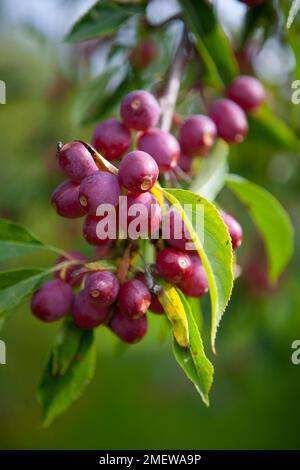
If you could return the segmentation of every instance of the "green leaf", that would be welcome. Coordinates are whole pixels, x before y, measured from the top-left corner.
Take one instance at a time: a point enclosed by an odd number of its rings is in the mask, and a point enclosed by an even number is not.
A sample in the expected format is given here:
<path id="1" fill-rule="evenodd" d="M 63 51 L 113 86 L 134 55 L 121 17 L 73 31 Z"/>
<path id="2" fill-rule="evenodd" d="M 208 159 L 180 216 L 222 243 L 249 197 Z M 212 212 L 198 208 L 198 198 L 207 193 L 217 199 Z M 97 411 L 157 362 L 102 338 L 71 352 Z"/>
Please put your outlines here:
<path id="1" fill-rule="evenodd" d="M 46 248 L 38 238 L 25 228 L 20 225 L 5 219 L 0 219 L 0 261 L 2 261 L 15 258 L 16 257 L 28 254 L 38 250 L 44 249 Z"/>
<path id="2" fill-rule="evenodd" d="M 291 257 L 293 250 L 293 228 L 288 215 L 280 204 L 269 192 L 255 184 L 241 177 L 234 175 L 229 175 L 226 180 L 227 185 L 246 207 L 262 236 L 266 249 L 269 267 L 269 277 L 271 282 L 275 282 L 278 277 L 286 266 Z"/>
<path id="3" fill-rule="evenodd" d="M 213 70 L 212 60 L 217 68 L 219 74 L 225 84 L 229 83 L 238 73 L 238 66 L 228 39 L 218 23 L 212 3 L 208 0 L 180 0 L 183 16 L 186 23 L 191 32 L 195 35 L 196 41 L 196 46 L 200 54 L 206 63 L 210 62 L 210 69 Z M 207 52 L 203 51 L 205 46 Z M 207 54 L 210 56 L 205 56 Z"/>
<path id="4" fill-rule="evenodd" d="M 211 302 L 211 347 L 215 353 L 215 339 L 218 326 L 230 298 L 233 285 L 233 256 L 230 238 L 227 228 L 215 206 L 206 199 L 187 190 L 175 189 L 164 189 L 163 191 L 165 196 L 174 206 L 183 219 L 200 256 L 208 279 Z M 201 218 L 202 211 L 202 207 L 204 212 L 204 243 L 201 238 L 200 234 L 196 232 L 195 220 L 197 220 L 197 212 Z M 189 214 L 184 213 L 184 205 L 189 205 Z"/>
<path id="5" fill-rule="evenodd" d="M 202 158 L 199 170 L 197 176 L 193 181 L 189 191 L 191 191 L 202 196 L 211 201 L 213 201 L 224 186 L 225 179 L 228 172 L 228 167 L 227 158 L 229 150 L 228 144 L 227 144 L 222 140 L 220 138 L 207 158 Z"/>
<path id="6" fill-rule="evenodd" d="M 287 28 L 290 28 L 296 16 L 300 9 L 300 0 L 293 0 L 293 2 L 290 9 L 287 21 Z"/>
<path id="7" fill-rule="evenodd" d="M 25 297 L 34 291 L 49 274 L 49 272 L 41 269 L 18 269 L 0 272 L 0 319 L 4 313 L 16 307 L 20 304 Z"/>
<path id="8" fill-rule="evenodd" d="M 76 22 L 67 36 L 65 41 L 72 42 L 76 42 L 88 40 L 97 37 L 108 35 L 115 34 L 125 21 L 132 17 L 132 15 L 145 13 L 145 2 L 127 2 L 123 4 L 107 0 L 100 0 L 84 15 Z"/>
<path id="9" fill-rule="evenodd" d="M 163 307 L 165 312 L 168 319 L 172 325 L 174 337 L 181 347 L 187 347 L 189 343 L 189 335 L 188 324 L 184 307 L 182 303 L 181 298 L 178 294 L 177 290 L 171 285 L 161 279 L 159 282 L 163 288 L 162 292 L 158 295 L 158 299 Z"/>
<path id="10" fill-rule="evenodd" d="M 214 369 L 211 363 L 205 355 L 203 344 L 194 316 L 189 304 L 182 293 L 178 289 L 178 293 L 184 306 L 188 323 L 190 337 L 189 346 L 188 348 L 183 348 L 178 345 L 177 341 L 174 340 L 173 345 L 173 351 L 177 361 L 188 377 L 193 383 L 201 396 L 205 404 L 209 407 L 209 400 L 208 395 L 213 382 Z"/>
<path id="11" fill-rule="evenodd" d="M 248 115 L 249 125 L 249 131 L 248 138 L 257 141 L 261 141 L 264 145 L 268 145 L 272 146 L 278 150 L 278 148 L 289 150 L 293 152 L 299 153 L 300 148 L 299 141 L 297 137 L 288 125 L 275 116 L 273 112 L 265 106 L 262 106 L 256 113 Z"/>
<path id="12" fill-rule="evenodd" d="M 38 393 L 38 397 L 42 407 L 43 424 L 47 426 L 52 422 L 54 418 L 66 410 L 71 404 L 75 400 L 79 397 L 85 387 L 91 380 L 94 374 L 96 357 L 96 350 L 94 338 L 94 332 L 89 330 L 79 330 L 73 325 L 71 321 L 66 321 L 58 335 L 42 378 Z"/>

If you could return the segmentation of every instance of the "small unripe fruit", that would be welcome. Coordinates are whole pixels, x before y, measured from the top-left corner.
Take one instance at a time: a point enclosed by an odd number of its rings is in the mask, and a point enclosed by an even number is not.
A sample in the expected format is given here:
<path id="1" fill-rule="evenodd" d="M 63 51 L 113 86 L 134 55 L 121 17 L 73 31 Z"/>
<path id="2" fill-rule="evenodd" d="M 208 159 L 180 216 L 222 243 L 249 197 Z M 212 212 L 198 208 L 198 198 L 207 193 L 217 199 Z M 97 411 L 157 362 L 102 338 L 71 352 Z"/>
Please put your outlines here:
<path id="1" fill-rule="evenodd" d="M 253 111 L 257 109 L 262 103 L 265 99 L 265 90 L 263 86 L 260 81 L 253 77 L 249 76 L 239 76 L 231 83 L 227 90 L 227 96 L 232 100 L 238 104 L 244 111 Z"/>
<path id="2" fill-rule="evenodd" d="M 160 276 L 173 283 L 178 283 L 185 279 L 191 273 L 192 269 L 192 264 L 189 255 L 173 248 L 165 248 L 157 254 L 156 260 L 156 264 L 157 270 Z"/>
<path id="3" fill-rule="evenodd" d="M 63 146 L 58 153 L 58 160 L 60 167 L 66 176 L 70 178 L 73 182 L 80 182 L 85 177 L 90 175 L 98 170 L 98 169 L 92 157 L 89 152 L 82 143 L 78 142 L 71 142 Z"/>
<path id="4" fill-rule="evenodd" d="M 229 214 L 228 213 L 220 212 L 221 216 L 228 229 L 231 238 L 232 246 L 233 249 L 236 249 L 241 245 L 243 236 L 243 231 L 241 226 L 236 220 L 236 219 Z"/>
<path id="5" fill-rule="evenodd" d="M 131 135 L 129 131 L 124 124 L 120 122 L 115 119 L 110 119 L 100 124 L 95 128 L 92 138 L 92 146 L 103 156 L 110 161 L 118 159 L 128 150 L 131 144 Z"/>
<path id="6" fill-rule="evenodd" d="M 144 283 L 136 279 L 127 281 L 121 285 L 118 299 L 120 310 L 122 314 L 130 318 L 138 318 L 144 315 L 148 309 L 151 303 L 151 294 L 150 292 Z"/>
<path id="7" fill-rule="evenodd" d="M 50 322 L 58 320 L 68 314 L 71 308 L 73 300 L 73 293 L 71 287 L 60 279 L 53 279 L 43 284 L 33 295 L 31 303 L 31 309 L 33 314 L 41 320 L 46 322 Z"/>
<path id="8" fill-rule="evenodd" d="M 208 290 L 208 283 L 206 275 L 205 270 L 199 257 L 198 254 L 189 254 L 192 264 L 192 269 L 190 274 L 182 281 L 177 285 L 182 291 L 185 294 L 192 297 L 202 297 Z"/>
<path id="9" fill-rule="evenodd" d="M 75 325 L 79 328 L 86 329 L 91 329 L 97 326 L 102 324 L 106 321 L 108 314 L 108 309 L 102 306 L 93 304 L 90 300 L 88 293 L 83 289 L 77 296 L 74 301 L 72 311 L 74 321 Z"/>
<path id="10" fill-rule="evenodd" d="M 240 143 L 243 141 L 248 130 L 248 124 L 246 116 L 242 108 L 233 101 L 228 99 L 220 99 L 213 103 L 209 114 L 215 123 L 218 131 L 218 136 L 225 140 L 226 142 L 231 143 Z"/>
<path id="11" fill-rule="evenodd" d="M 78 285 L 82 278 L 82 274 L 74 279 L 73 275 L 78 269 L 80 265 L 86 263 L 87 259 L 82 253 L 75 251 L 69 251 L 67 256 L 60 256 L 56 261 L 56 265 L 68 261 L 78 261 L 80 264 L 72 265 L 66 269 L 62 269 L 55 272 L 55 277 L 63 280 L 73 286 Z M 64 276 L 64 278 L 61 277 Z"/>
<path id="12" fill-rule="evenodd" d="M 149 154 L 153 157 L 157 164 L 159 168 L 159 173 L 164 173 L 169 171 L 176 166 L 179 159 L 180 153 L 180 147 L 178 142 L 176 138 L 171 134 L 160 129 L 156 128 L 152 128 L 147 131 L 139 137 L 137 145 L 138 149 L 143 151 Z"/>
<path id="13" fill-rule="evenodd" d="M 140 131 L 144 131 L 154 126 L 158 123 L 160 112 L 159 104 L 154 96 L 145 90 L 138 90 L 130 93 L 122 99 L 120 112 L 123 121 L 126 127 Z"/>
<path id="14" fill-rule="evenodd" d="M 79 194 L 79 184 L 69 181 L 65 181 L 58 186 L 53 192 L 51 197 L 51 201 L 52 205 L 58 214 L 63 217 L 70 218 L 78 218 L 84 216 L 84 211 L 80 205 L 78 200 Z"/>
<path id="15" fill-rule="evenodd" d="M 110 240 L 108 240 L 108 235 L 103 234 L 103 238 L 100 238 L 97 233 L 97 227 L 98 223 L 102 220 L 102 217 L 100 217 L 88 215 L 85 219 L 83 226 L 83 235 L 85 239 L 89 244 L 93 245 L 106 246 L 109 241 L 110 243 Z"/>
<path id="16" fill-rule="evenodd" d="M 129 318 L 124 315 L 119 309 L 115 309 L 110 325 L 113 332 L 123 341 L 131 344 L 139 342 L 147 333 L 148 324 L 147 319 L 145 315 L 139 318 L 135 319 Z"/>
<path id="17" fill-rule="evenodd" d="M 119 183 L 130 191 L 138 193 L 149 191 L 158 179 L 159 171 L 156 161 L 147 153 L 140 151 L 133 151 L 124 156 L 121 162 L 118 175 Z"/>
<path id="18" fill-rule="evenodd" d="M 125 214 L 125 221 L 121 220 L 120 228 L 124 231 L 128 231 L 129 238 L 134 239 L 141 237 L 145 238 L 149 237 L 157 232 L 159 228 L 161 220 L 161 207 L 155 198 L 148 192 L 144 193 L 130 193 L 127 197 L 127 214 Z M 120 210 L 122 214 L 122 208 L 120 205 Z"/>
<path id="19" fill-rule="evenodd" d="M 91 215 L 96 215 L 97 209 L 101 204 L 110 204 L 113 206 L 117 206 L 119 202 L 119 197 L 121 192 L 117 176 L 114 175 L 107 172 L 99 171 L 87 177 L 81 182 L 79 190 L 79 202 L 82 208 Z"/>
<path id="20" fill-rule="evenodd" d="M 95 272 L 89 275 L 85 285 L 85 289 L 89 296 L 91 301 L 97 305 L 108 306 L 115 302 L 117 298 L 119 291 L 119 283 L 117 277 L 113 273 L 106 271 L 100 272 Z"/>
<path id="21" fill-rule="evenodd" d="M 157 54 L 157 50 L 156 43 L 150 38 L 148 38 L 139 43 L 132 51 L 130 58 L 132 65 L 139 69 L 143 69 L 147 68 L 152 65 L 154 61 Z"/>
<path id="22" fill-rule="evenodd" d="M 149 307 L 149 310 L 154 313 L 159 314 L 163 314 L 165 313 L 163 308 L 160 302 L 159 301 L 157 296 L 151 293 L 151 303 Z M 147 282 L 146 281 L 145 276 L 143 273 L 139 273 L 136 277 L 136 279 L 137 279 L 147 286 Z"/>
<path id="23" fill-rule="evenodd" d="M 192 157 L 197 156 L 202 156 L 206 154 L 208 150 L 212 147 L 215 142 L 217 134 L 216 124 L 208 116 L 202 115 L 193 115 L 186 120 L 180 128 L 179 133 L 179 141 L 182 149 L 185 154 Z"/>
<path id="24" fill-rule="evenodd" d="M 163 225 L 164 227 L 169 228 L 168 232 L 167 229 L 165 234 L 163 233 L 165 239 L 167 243 L 173 247 L 183 251 L 187 250 L 188 251 L 195 249 L 194 245 L 191 240 L 189 232 L 180 215 L 176 210 L 171 210 L 165 215 Z"/>

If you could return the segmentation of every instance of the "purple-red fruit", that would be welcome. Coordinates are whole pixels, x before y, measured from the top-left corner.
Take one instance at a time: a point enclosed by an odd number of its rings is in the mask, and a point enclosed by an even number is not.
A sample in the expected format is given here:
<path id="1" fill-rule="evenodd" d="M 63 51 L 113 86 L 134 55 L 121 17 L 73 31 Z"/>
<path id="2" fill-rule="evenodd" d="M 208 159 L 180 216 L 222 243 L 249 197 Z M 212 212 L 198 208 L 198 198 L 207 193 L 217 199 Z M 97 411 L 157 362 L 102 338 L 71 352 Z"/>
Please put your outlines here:
<path id="1" fill-rule="evenodd" d="M 74 182 L 80 182 L 85 177 L 90 175 L 98 170 L 98 169 L 92 157 L 89 152 L 82 143 L 78 142 L 72 142 L 66 144 L 59 150 L 58 155 L 58 161 L 61 169 L 67 177 L 68 177 Z"/>
<path id="2" fill-rule="evenodd" d="M 122 203 L 119 208 L 120 214 L 120 226 L 123 231 L 128 231 L 129 238 L 133 239 L 137 239 L 141 237 L 146 238 L 156 233 L 159 229 L 161 218 L 161 209 L 157 200 L 148 192 L 144 193 L 130 193 L 127 197 L 127 212 L 123 213 Z"/>
<path id="3" fill-rule="evenodd" d="M 157 164 L 159 168 L 160 173 L 164 173 L 169 171 L 176 166 L 179 159 L 180 153 L 180 148 L 179 144 L 177 140 L 174 136 L 169 133 L 157 128 L 152 128 L 147 131 L 139 137 L 137 145 L 139 150 L 141 150 L 149 154 L 153 157 Z"/>
<path id="4" fill-rule="evenodd" d="M 91 215 L 96 215 L 98 206 L 105 204 L 109 204 L 113 206 L 117 206 L 119 202 L 119 197 L 121 192 L 117 176 L 107 172 L 99 171 L 85 178 L 84 178 L 80 185 L 79 192 L 79 202 L 82 208 Z"/>
<path id="5" fill-rule="evenodd" d="M 192 269 L 190 274 L 182 281 L 177 285 L 182 291 L 185 294 L 192 297 L 202 297 L 208 290 L 208 283 L 205 271 L 201 261 L 198 254 L 189 254 L 192 264 Z"/>
<path id="6" fill-rule="evenodd" d="M 265 99 L 265 89 L 260 81 L 253 77 L 244 75 L 245 76 L 240 76 L 233 80 L 227 90 L 227 94 L 228 98 L 232 100 L 238 104 L 243 110 L 247 112 L 256 110 L 262 103 Z"/>
<path id="7" fill-rule="evenodd" d="M 128 94 L 122 99 L 120 113 L 125 126 L 130 129 L 134 129 L 140 131 L 144 131 L 154 126 L 158 123 L 160 112 L 159 104 L 154 96 L 145 90 L 137 90 Z"/>
<path id="8" fill-rule="evenodd" d="M 104 217 L 99 217 L 88 215 L 85 219 L 83 227 L 83 235 L 85 239 L 88 243 L 92 245 L 107 246 L 107 243 L 110 242 L 108 234 L 103 231 L 97 224 L 102 221 Z M 111 222 L 115 225 L 115 220 Z"/>
<path id="9" fill-rule="evenodd" d="M 135 319 L 129 318 L 124 315 L 120 310 L 121 309 L 116 309 L 113 316 L 111 321 L 110 326 L 113 332 L 123 341 L 131 344 L 139 342 L 147 333 L 148 324 L 147 319 L 145 315 L 139 318 Z"/>
<path id="10" fill-rule="evenodd" d="M 238 0 L 242 3 L 246 4 L 251 7 L 255 7 L 263 4 L 264 2 L 264 0 Z"/>
<path id="11" fill-rule="evenodd" d="M 243 231 L 241 226 L 234 217 L 227 213 L 221 212 L 221 216 L 228 229 L 231 238 L 232 246 L 233 249 L 236 249 L 241 245 L 243 236 Z"/>
<path id="12" fill-rule="evenodd" d="M 149 307 L 149 310 L 154 313 L 159 314 L 163 314 L 165 313 L 163 308 L 156 295 L 152 294 L 151 295 L 151 303 Z M 147 282 L 146 281 L 145 276 L 143 273 L 139 273 L 136 277 L 136 279 L 137 279 L 147 286 Z"/>
<path id="13" fill-rule="evenodd" d="M 165 248 L 157 254 L 156 261 L 156 266 L 158 274 L 170 282 L 174 283 L 178 283 L 180 282 L 189 276 L 192 270 L 192 264 L 190 258 L 188 254 L 180 251 L 173 248 Z"/>
<path id="14" fill-rule="evenodd" d="M 60 256 L 56 261 L 56 265 L 68 261 L 75 261 L 79 263 L 72 265 L 66 269 L 63 268 L 55 272 L 55 277 L 63 280 L 73 286 L 78 285 L 82 278 L 82 275 L 77 276 L 73 276 L 78 269 L 80 265 L 86 263 L 87 259 L 82 253 L 75 251 L 69 251 L 67 256 Z"/>
<path id="15" fill-rule="evenodd" d="M 106 271 L 100 272 L 95 272 L 89 275 L 85 285 L 85 289 L 89 296 L 91 301 L 97 305 L 108 306 L 115 302 L 117 298 L 119 291 L 119 283 L 117 277 L 113 273 Z"/>
<path id="16" fill-rule="evenodd" d="M 139 69 L 143 69 L 147 68 L 152 65 L 155 59 L 157 54 L 157 50 L 156 43 L 150 38 L 148 38 L 139 43 L 132 51 L 130 58 L 132 64 Z"/>
<path id="17" fill-rule="evenodd" d="M 110 161 L 118 159 L 128 150 L 131 144 L 131 135 L 129 131 L 124 124 L 120 122 L 115 119 L 110 119 L 100 124 L 95 128 L 92 138 L 92 144 L 95 149 L 103 156 Z"/>
<path id="18" fill-rule="evenodd" d="M 231 143 L 241 143 L 244 139 L 248 131 L 248 124 L 246 115 L 242 108 L 237 104 L 233 101 L 229 99 L 220 99 L 213 103 L 209 114 L 212 119 L 215 123 L 218 131 L 218 136 L 225 140 L 226 142 Z"/>
<path id="19" fill-rule="evenodd" d="M 70 218 L 78 218 L 83 216 L 85 212 L 84 211 L 79 203 L 78 196 L 79 198 L 79 184 L 69 181 L 64 181 L 54 190 L 51 197 L 51 201 L 52 205 L 58 214 L 63 217 Z"/>
<path id="20" fill-rule="evenodd" d="M 182 149 L 185 154 L 192 157 L 197 156 L 202 156 L 206 154 L 208 150 L 212 147 L 215 142 L 217 134 L 216 126 L 212 119 L 207 116 L 203 115 L 193 115 L 187 119 L 179 129 L 179 141 Z"/>
<path id="21" fill-rule="evenodd" d="M 73 300 L 73 293 L 71 287 L 66 283 L 59 279 L 53 279 L 43 284 L 33 295 L 31 303 L 31 309 L 33 314 L 41 320 L 46 322 L 50 322 L 58 320 L 68 314 L 71 308 Z"/>
<path id="22" fill-rule="evenodd" d="M 183 171 L 187 173 L 188 173 L 191 171 L 192 167 L 192 159 L 188 156 L 181 152 L 178 162 L 178 165 L 181 169 Z M 180 174 L 179 177 L 180 179 Z"/>
<path id="23" fill-rule="evenodd" d="M 96 305 L 91 302 L 88 294 L 86 290 L 82 290 L 77 296 L 74 301 L 72 311 L 74 321 L 75 325 L 79 328 L 86 329 L 91 329 L 101 324 L 105 323 L 108 315 L 108 310 L 105 306 Z"/>
<path id="24" fill-rule="evenodd" d="M 132 319 L 138 318 L 144 315 L 148 309 L 151 303 L 151 294 L 149 290 L 146 285 L 142 282 L 136 279 L 132 279 L 127 281 L 121 285 L 118 299 L 120 311 L 122 312 L 122 314 Z"/>
<path id="25" fill-rule="evenodd" d="M 186 226 L 178 212 L 175 210 L 171 210 L 165 215 L 163 223 L 163 237 L 169 245 L 180 250 L 187 251 L 191 251 L 195 249 L 193 242 L 192 243 L 191 238 Z"/>
<path id="26" fill-rule="evenodd" d="M 133 151 L 124 156 L 120 164 L 118 176 L 120 184 L 132 192 L 140 193 L 149 191 L 156 182 L 159 175 L 159 170 L 156 161 L 147 153 L 140 151 Z"/>

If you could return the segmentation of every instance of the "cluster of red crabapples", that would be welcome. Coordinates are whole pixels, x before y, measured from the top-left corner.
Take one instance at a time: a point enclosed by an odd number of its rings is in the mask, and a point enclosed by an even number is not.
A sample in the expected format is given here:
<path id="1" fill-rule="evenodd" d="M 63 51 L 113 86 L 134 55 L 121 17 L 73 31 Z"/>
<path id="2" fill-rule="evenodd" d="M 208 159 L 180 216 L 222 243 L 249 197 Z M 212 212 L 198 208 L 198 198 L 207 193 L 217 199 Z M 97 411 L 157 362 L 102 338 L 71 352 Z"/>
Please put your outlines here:
<path id="1" fill-rule="evenodd" d="M 190 160 L 207 155 L 218 136 L 229 142 L 241 142 L 247 131 L 247 120 L 244 112 L 257 108 L 264 99 L 264 90 L 256 79 L 249 77 L 238 77 L 227 89 L 228 98 L 215 101 L 212 105 L 208 116 L 194 115 L 185 120 L 178 130 L 178 139 L 157 127 L 160 116 L 160 108 L 156 98 L 147 91 L 141 90 L 131 92 L 122 99 L 120 112 L 122 121 L 115 119 L 106 120 L 97 126 L 92 137 L 92 146 L 108 161 L 118 161 L 118 174 L 99 170 L 88 148 L 83 142 L 76 141 L 60 146 L 57 155 L 59 166 L 68 179 L 58 186 L 52 194 L 52 205 L 61 217 L 78 218 L 84 216 L 83 235 L 88 243 L 97 247 L 98 258 L 113 254 L 117 243 L 119 230 L 126 230 L 131 222 L 130 208 L 135 204 L 143 205 L 147 219 L 143 236 L 150 237 L 161 228 L 161 207 L 150 191 L 161 176 L 175 168 L 183 155 Z M 132 344 L 143 338 L 147 331 L 147 311 L 159 314 L 164 313 L 154 286 L 156 276 L 176 285 L 187 295 L 193 297 L 202 297 L 208 290 L 206 275 L 198 254 L 193 251 L 185 251 L 190 238 L 178 212 L 172 209 L 166 215 L 170 229 L 170 237 L 166 240 L 152 241 L 156 250 L 155 264 L 120 280 L 117 272 L 84 269 L 88 261 L 82 253 L 72 251 L 56 260 L 58 266 L 54 279 L 46 282 L 33 294 L 31 307 L 33 314 L 40 319 L 47 322 L 55 321 L 71 313 L 77 328 L 90 329 L 105 323 L 121 340 Z M 97 226 L 101 218 L 97 214 L 97 208 L 103 204 L 110 204 L 118 210 L 120 194 L 127 196 L 127 212 L 123 218 L 126 226 L 118 227 L 116 240 L 98 237 Z M 233 250 L 240 246 L 242 239 L 242 228 L 231 215 L 221 212 L 231 238 Z M 132 144 L 132 133 L 136 132 L 136 148 L 128 153 Z M 182 230 L 182 237 L 175 236 L 175 226 L 178 222 Z"/>

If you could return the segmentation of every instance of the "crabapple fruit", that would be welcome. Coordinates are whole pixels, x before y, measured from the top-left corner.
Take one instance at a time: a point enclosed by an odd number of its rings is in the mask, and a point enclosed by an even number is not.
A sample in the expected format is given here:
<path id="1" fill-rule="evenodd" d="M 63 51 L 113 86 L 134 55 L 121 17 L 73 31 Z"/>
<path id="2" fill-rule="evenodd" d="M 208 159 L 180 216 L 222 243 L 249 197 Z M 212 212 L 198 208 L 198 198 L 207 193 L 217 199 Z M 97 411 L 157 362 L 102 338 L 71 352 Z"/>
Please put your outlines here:
<path id="1" fill-rule="evenodd" d="M 84 216 L 84 211 L 80 205 L 78 200 L 79 194 L 79 184 L 68 180 L 61 183 L 53 192 L 51 196 L 51 201 L 52 205 L 58 214 L 63 217 L 70 218 L 78 218 Z"/>
<path id="2" fill-rule="evenodd" d="M 121 162 L 118 175 L 119 183 L 130 191 L 139 193 L 142 192 L 149 191 L 158 179 L 159 171 L 156 161 L 147 153 L 140 151 L 133 151 L 124 156 Z"/>
<path id="3" fill-rule="evenodd" d="M 215 142 L 217 135 L 217 131 L 216 126 L 213 120 L 207 116 L 203 115 L 194 115 L 187 118 L 179 130 L 179 139 L 180 145 L 182 149 L 185 154 L 192 157 L 205 155 Z"/>
<path id="4" fill-rule="evenodd" d="M 157 200 L 148 192 L 143 193 L 129 193 L 127 197 L 127 214 L 125 214 L 125 220 L 121 220 L 124 218 L 121 214 L 120 227 L 123 231 L 129 232 L 130 239 L 136 239 L 140 237 L 149 237 L 157 232 L 159 228 L 161 220 L 161 208 Z M 120 205 L 120 211 L 122 215 L 122 209 Z"/>
<path id="5" fill-rule="evenodd" d="M 97 209 L 101 204 L 109 204 L 114 206 L 118 205 L 121 192 L 117 176 L 107 172 L 97 171 L 97 172 L 83 179 L 80 185 L 79 192 L 79 202 L 82 208 L 91 215 L 96 215 Z"/>
<path id="6" fill-rule="evenodd" d="M 91 301 L 97 305 L 108 306 L 115 302 L 117 298 L 119 291 L 119 283 L 117 277 L 113 273 L 106 271 L 98 271 L 90 274 L 86 280 L 85 289 L 89 296 Z"/>
<path id="7" fill-rule="evenodd" d="M 201 261 L 198 254 L 189 254 L 192 264 L 192 269 L 189 275 L 177 285 L 182 291 L 185 294 L 192 297 L 202 297 L 208 290 L 208 283 L 205 271 Z"/>
<path id="8" fill-rule="evenodd" d="M 85 239 L 89 244 L 94 245 L 98 245 L 102 247 L 107 245 L 108 242 L 110 242 L 109 237 L 108 239 L 108 234 L 102 234 L 106 236 L 104 236 L 100 238 L 98 235 L 97 231 L 97 227 L 98 223 L 102 220 L 102 217 L 100 217 L 88 215 L 85 219 L 83 226 L 83 235 Z"/>
<path id="9" fill-rule="evenodd" d="M 139 69 L 144 69 L 150 67 L 153 63 L 156 57 L 157 53 L 157 49 L 156 44 L 151 38 L 147 38 L 139 43 L 132 51 L 130 58 L 132 65 Z"/>
<path id="10" fill-rule="evenodd" d="M 73 293 L 71 287 L 60 279 L 54 279 L 44 283 L 33 295 L 31 303 L 31 309 L 33 314 L 41 320 L 46 322 L 50 322 L 58 320 L 68 314 L 71 308 L 73 300 Z"/>
<path id="11" fill-rule="evenodd" d="M 58 161 L 61 169 L 67 177 L 68 177 L 74 182 L 80 182 L 85 177 L 90 175 L 98 170 L 98 169 L 92 157 L 89 152 L 82 143 L 74 141 L 66 144 L 59 150 L 58 155 Z"/>
<path id="12" fill-rule="evenodd" d="M 231 238 L 232 246 L 233 249 L 236 249 L 241 245 L 243 236 L 243 231 L 241 226 L 234 217 L 227 213 L 223 212 L 220 213 L 220 214 L 222 218 L 228 229 Z"/>
<path id="13" fill-rule="evenodd" d="M 156 125 L 158 122 L 160 114 L 160 108 L 156 98 L 152 94 L 145 90 L 137 90 L 128 94 L 122 99 L 120 111 L 122 119 L 126 127 L 130 129 L 134 129 L 140 131 L 144 131 Z"/>
<path id="14" fill-rule="evenodd" d="M 180 147 L 178 142 L 176 138 L 171 134 L 160 129 L 156 128 L 151 128 L 139 137 L 137 144 L 138 149 L 145 152 L 149 154 L 153 157 L 157 164 L 159 168 L 160 173 L 164 173 L 170 170 L 176 166 L 179 159 L 180 153 Z"/>
<path id="15" fill-rule="evenodd" d="M 75 278 L 73 278 L 73 275 L 81 264 L 87 263 L 87 258 L 82 253 L 75 251 L 69 251 L 66 256 L 63 255 L 57 258 L 56 265 L 68 261 L 75 261 L 79 263 L 72 265 L 66 269 L 61 269 L 55 272 L 54 274 L 56 278 L 62 279 L 62 275 L 64 277 L 64 281 L 73 286 L 78 285 L 82 278 L 82 274 Z"/>
<path id="16" fill-rule="evenodd" d="M 218 136 L 225 140 L 226 142 L 231 143 L 240 143 L 243 141 L 248 130 L 248 124 L 247 119 L 245 113 L 241 107 L 233 101 L 225 98 L 215 101 L 211 106 L 209 114 L 212 119 L 215 123 L 217 128 Z"/>
<path id="17" fill-rule="evenodd" d="M 109 119 L 99 124 L 95 129 L 92 136 L 92 146 L 103 156 L 110 161 L 119 159 L 129 148 L 131 144 L 131 135 L 129 131 L 124 124 L 115 119 Z"/>
<path id="18" fill-rule="evenodd" d="M 260 81 L 253 77 L 244 75 L 245 76 L 240 76 L 233 80 L 227 90 L 227 97 L 238 104 L 244 111 L 252 111 L 257 109 L 262 103 L 265 99 L 265 90 L 263 86 Z"/>
<path id="19" fill-rule="evenodd" d="M 122 313 L 120 309 L 115 309 L 113 316 L 110 323 L 110 328 L 119 338 L 125 342 L 133 344 L 138 342 L 145 336 L 147 332 L 148 324 L 146 314 L 136 319 L 129 318 Z"/>
<path id="20" fill-rule="evenodd" d="M 151 303 L 151 294 L 149 290 L 145 284 L 137 279 L 133 279 L 127 281 L 121 285 L 118 298 L 119 307 L 121 312 L 126 316 L 133 319 L 140 317 L 144 315 L 148 309 Z"/>
<path id="21" fill-rule="evenodd" d="M 156 267 L 159 274 L 161 276 L 170 282 L 174 283 L 178 283 L 186 278 L 191 273 L 192 269 L 192 264 L 190 258 L 188 254 L 180 251 L 173 248 L 165 248 L 157 254 L 156 259 Z"/>
<path id="22" fill-rule="evenodd" d="M 74 321 L 75 325 L 79 328 L 86 329 L 91 329 L 101 324 L 105 323 L 108 315 L 108 310 L 105 306 L 96 305 L 90 301 L 90 297 L 86 290 L 82 290 L 77 296 L 74 301 L 72 311 Z"/>

